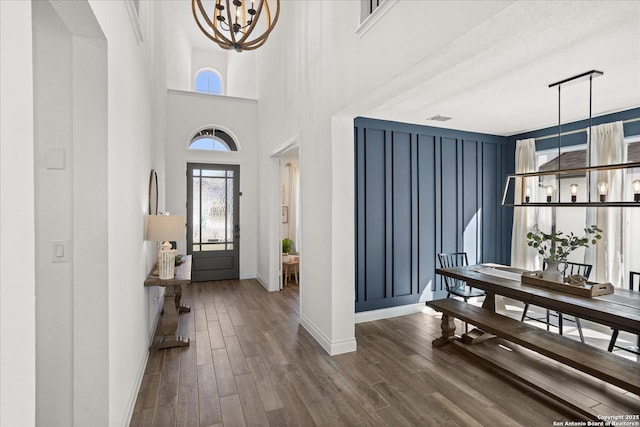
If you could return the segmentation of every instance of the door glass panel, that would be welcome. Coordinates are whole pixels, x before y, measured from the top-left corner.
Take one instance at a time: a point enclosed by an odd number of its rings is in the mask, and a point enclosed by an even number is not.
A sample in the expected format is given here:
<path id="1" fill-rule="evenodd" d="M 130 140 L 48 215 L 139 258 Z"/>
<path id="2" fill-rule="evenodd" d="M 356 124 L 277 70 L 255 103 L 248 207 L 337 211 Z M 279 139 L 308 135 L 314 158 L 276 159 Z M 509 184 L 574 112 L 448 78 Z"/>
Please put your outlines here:
<path id="1" fill-rule="evenodd" d="M 193 229 L 193 243 L 200 243 L 200 227 L 196 226 L 200 223 L 200 214 L 201 210 L 200 203 L 200 178 L 193 177 L 193 188 L 198 190 L 193 192 L 193 199 L 192 197 L 193 205 L 193 209 L 192 218 L 194 226 Z"/>
<path id="2" fill-rule="evenodd" d="M 215 242 L 224 241 L 226 233 L 226 192 L 225 179 L 215 178 L 202 178 L 202 209 L 201 230 L 203 242 Z"/>
<path id="3" fill-rule="evenodd" d="M 232 197 L 234 189 L 233 188 L 233 179 L 227 179 L 227 195 L 230 197 L 227 197 L 227 242 L 234 242 L 233 226 L 234 210 L 233 201 L 233 197 Z"/>
<path id="4" fill-rule="evenodd" d="M 218 251 L 225 250 L 225 244 L 223 243 L 221 244 L 203 244 L 202 247 L 202 251 Z"/>
<path id="5" fill-rule="evenodd" d="M 203 168 L 202 172 L 202 176 L 205 177 L 224 177 L 225 175 L 225 171 L 223 170 L 204 170 Z"/>

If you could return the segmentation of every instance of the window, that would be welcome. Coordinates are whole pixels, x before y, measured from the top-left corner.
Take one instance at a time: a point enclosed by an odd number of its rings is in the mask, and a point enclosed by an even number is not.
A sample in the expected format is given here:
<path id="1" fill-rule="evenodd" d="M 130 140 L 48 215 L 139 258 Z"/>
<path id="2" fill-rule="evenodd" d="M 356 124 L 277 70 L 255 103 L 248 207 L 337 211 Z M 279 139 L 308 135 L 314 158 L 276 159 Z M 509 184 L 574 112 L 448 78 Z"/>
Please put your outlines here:
<path id="1" fill-rule="evenodd" d="M 223 94 L 222 83 L 222 79 L 221 75 L 217 71 L 210 69 L 205 69 L 198 72 L 195 78 L 195 91 L 199 93 L 222 95 Z"/>
<path id="2" fill-rule="evenodd" d="M 538 212 L 538 223 L 542 229 L 548 232 L 554 224 L 556 229 L 567 234 L 571 232 L 579 236 L 583 235 L 584 227 L 592 224 L 587 224 L 587 207 L 571 207 L 569 208 L 540 208 Z M 624 208 L 623 215 L 624 229 L 622 254 L 624 269 L 622 277 L 625 282 L 617 285 L 627 286 L 626 282 L 629 276 L 629 271 L 640 271 L 640 247 L 637 243 L 640 226 L 640 208 Z M 581 144 L 561 148 L 563 153 L 558 157 L 558 149 L 538 151 L 536 157 L 539 171 L 552 171 L 558 169 L 558 158 L 562 169 L 583 168 L 587 166 L 587 144 Z M 568 201 L 569 195 L 569 185 L 578 184 L 578 200 L 586 200 L 586 177 L 583 173 L 563 178 L 561 184 L 563 201 Z M 627 149 L 627 162 L 640 162 L 640 135 L 624 137 Z M 535 193 L 536 200 L 543 201 L 546 197 L 546 186 L 551 185 L 557 192 L 558 184 L 555 176 L 549 176 L 546 180 L 541 178 Z M 584 262 L 585 251 L 582 247 L 570 254 L 569 261 L 578 262 Z M 625 183 L 629 183 L 636 179 L 640 178 L 640 172 L 635 169 L 629 169 L 626 173 Z"/>
<path id="3" fill-rule="evenodd" d="M 238 151 L 237 145 L 231 136 L 225 132 L 218 129 L 208 128 L 197 132 L 191 140 L 188 149 L 191 150 L 220 151 L 226 152 L 233 151 Z"/>
<path id="4" fill-rule="evenodd" d="M 360 24 L 356 31 L 360 38 L 379 20 L 394 6 L 398 3 L 399 0 L 360 0 L 361 4 L 361 9 Z"/>

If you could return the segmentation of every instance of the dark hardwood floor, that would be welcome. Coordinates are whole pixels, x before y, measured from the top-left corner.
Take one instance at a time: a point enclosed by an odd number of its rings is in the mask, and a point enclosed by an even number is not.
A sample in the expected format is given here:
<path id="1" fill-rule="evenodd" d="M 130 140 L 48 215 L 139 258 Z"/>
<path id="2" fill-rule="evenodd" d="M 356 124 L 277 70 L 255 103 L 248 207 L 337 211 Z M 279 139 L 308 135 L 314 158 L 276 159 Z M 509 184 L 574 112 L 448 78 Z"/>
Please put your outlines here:
<path id="1" fill-rule="evenodd" d="M 150 355 L 131 421 L 131 426 L 226 426 L 259 425 L 266 426 L 363 425 L 382 426 L 552 426 L 554 421 L 571 421 L 579 418 L 540 394 L 479 364 L 454 347 L 432 348 L 431 341 L 439 335 L 440 319 L 436 313 L 421 313 L 356 325 L 357 352 L 330 357 L 298 323 L 298 287 L 290 286 L 281 292 L 269 293 L 255 280 L 193 283 L 183 294 L 183 303 L 192 305 L 192 312 L 181 315 L 180 331 L 192 339 L 188 348 L 154 351 Z M 537 366 L 542 379 L 583 396 L 590 406 L 607 415 L 640 413 L 640 400 L 634 395 L 605 384 L 595 384 L 583 375 L 523 350 L 520 355 L 532 366 Z"/>

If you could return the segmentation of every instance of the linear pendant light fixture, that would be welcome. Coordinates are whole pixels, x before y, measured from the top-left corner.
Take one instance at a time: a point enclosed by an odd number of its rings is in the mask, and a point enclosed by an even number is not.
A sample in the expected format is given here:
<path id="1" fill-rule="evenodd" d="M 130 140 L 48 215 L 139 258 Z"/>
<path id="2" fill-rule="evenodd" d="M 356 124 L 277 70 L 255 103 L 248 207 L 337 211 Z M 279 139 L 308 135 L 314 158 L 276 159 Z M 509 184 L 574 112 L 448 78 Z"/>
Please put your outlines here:
<path id="1" fill-rule="evenodd" d="M 640 171 L 640 162 L 633 162 L 609 165 L 591 166 L 592 106 L 592 83 L 594 78 L 604 75 L 602 71 L 592 70 L 549 85 L 550 88 L 558 87 L 558 145 L 557 170 L 507 175 L 501 206 L 521 207 L 640 207 L 640 178 L 630 183 L 625 183 L 629 172 Z M 562 86 L 576 83 L 589 80 L 589 121 L 587 147 L 587 167 L 582 168 L 562 169 L 560 160 L 562 131 L 561 126 L 561 94 Z M 612 200 L 608 198 L 609 184 L 606 180 L 598 182 L 596 177 L 603 172 L 618 172 L 622 175 L 621 183 L 625 186 L 623 200 Z M 575 182 L 575 178 L 585 176 L 586 200 L 578 200 L 578 186 Z M 546 196 L 545 201 L 532 200 L 532 193 L 537 193 L 536 187 L 544 187 Z M 557 187 L 548 183 L 549 179 L 558 183 Z M 512 204 L 506 201 L 511 193 L 513 200 Z M 570 183 L 562 187 L 562 179 Z M 565 202 L 562 197 L 563 193 L 568 196 Z M 593 188 L 597 191 L 592 191 L 592 185 L 597 182 Z"/>
<path id="2" fill-rule="evenodd" d="M 192 11 L 196 23 L 205 36 L 226 50 L 235 50 L 239 52 L 257 49 L 263 45 L 277 22 L 280 10 L 280 0 L 192 0 Z M 272 17 L 272 7 L 275 2 L 275 12 Z"/>

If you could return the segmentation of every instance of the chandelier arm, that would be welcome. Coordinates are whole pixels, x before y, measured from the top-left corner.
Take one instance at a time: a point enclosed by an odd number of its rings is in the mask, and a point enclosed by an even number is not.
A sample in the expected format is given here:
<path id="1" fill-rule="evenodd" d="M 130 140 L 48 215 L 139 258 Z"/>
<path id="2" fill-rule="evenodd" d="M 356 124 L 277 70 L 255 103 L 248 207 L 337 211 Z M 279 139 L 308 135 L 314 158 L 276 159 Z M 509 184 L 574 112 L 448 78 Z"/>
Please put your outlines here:
<path id="1" fill-rule="evenodd" d="M 251 24 L 243 35 L 238 42 L 239 44 L 245 43 L 247 38 L 249 37 L 260 18 L 262 12 L 263 6 L 266 2 L 268 11 L 268 5 L 267 0 L 261 0 L 259 4 L 255 15 L 252 16 Z M 270 22 L 267 23 L 267 29 L 270 25 Z"/>
<path id="2" fill-rule="evenodd" d="M 230 5 L 229 0 L 226 0 L 227 8 L 227 14 L 229 22 L 228 24 L 229 28 L 229 33 L 232 45 L 233 44 L 237 44 L 237 42 L 233 28 L 233 24 Z"/>
<path id="3" fill-rule="evenodd" d="M 280 0 L 277 0 L 276 5 L 277 6 L 276 13 L 274 19 L 270 24 L 267 30 L 260 36 L 247 43 L 249 45 L 255 45 L 256 43 L 263 42 L 258 46 L 254 47 L 254 49 L 260 46 L 264 43 L 271 32 L 274 29 L 279 17 L 280 7 Z M 267 4 L 267 14 L 270 15 L 269 9 Z"/>
<path id="4" fill-rule="evenodd" d="M 211 21 L 206 14 L 206 12 L 200 0 L 192 0 L 192 9 L 195 21 L 203 34 L 212 41 L 213 41 L 217 44 L 224 49 L 230 49 L 230 41 L 213 25 Z M 208 31 L 203 27 L 198 18 L 195 6 L 197 2 L 197 4 L 199 9 L 204 18 L 205 22 L 210 25 L 216 37 L 210 35 Z"/>

